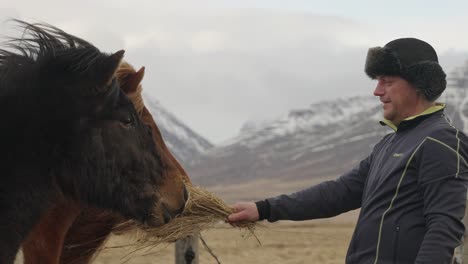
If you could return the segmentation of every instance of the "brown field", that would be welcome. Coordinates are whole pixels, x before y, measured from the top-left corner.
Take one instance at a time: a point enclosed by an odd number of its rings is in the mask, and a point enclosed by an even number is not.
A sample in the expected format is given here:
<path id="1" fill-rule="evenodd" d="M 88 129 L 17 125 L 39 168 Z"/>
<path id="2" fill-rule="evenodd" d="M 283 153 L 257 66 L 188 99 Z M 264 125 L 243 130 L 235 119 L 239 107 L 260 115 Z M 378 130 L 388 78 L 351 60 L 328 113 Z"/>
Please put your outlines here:
<path id="1" fill-rule="evenodd" d="M 260 246 L 254 237 L 245 237 L 245 232 L 240 231 L 225 224 L 221 224 L 217 227 L 202 233 L 203 238 L 222 264 L 260 264 L 264 263 L 273 264 L 333 264 L 344 263 L 347 247 L 353 231 L 354 224 L 340 221 L 321 221 L 291 222 L 287 221 L 273 224 L 265 224 L 255 232 L 261 242 Z M 120 247 L 134 242 L 131 238 L 124 236 L 114 236 L 108 242 L 93 263 L 98 264 L 153 264 L 157 263 L 164 264 L 175 264 L 174 249 L 173 244 L 153 249 L 149 252 L 141 251 L 128 255 L 134 248 L 129 246 Z M 199 247 L 199 264 L 213 264 L 217 263 L 200 242 Z M 19 257 L 16 263 L 21 263 L 23 258 Z"/>
<path id="2" fill-rule="evenodd" d="M 343 263 L 349 241 L 351 237 L 354 225 L 350 223 L 345 223 L 338 221 L 309 221 L 305 222 L 284 222 L 272 224 L 266 224 L 255 232 L 262 244 L 260 246 L 254 237 L 245 237 L 245 233 L 222 223 L 214 229 L 206 231 L 201 235 L 223 264 L 276 263 L 294 264 L 305 263 L 320 263 L 324 264 Z M 108 248 L 128 244 L 131 240 L 125 237 L 115 236 L 107 243 L 107 248 L 102 251 L 94 263 L 99 264 L 130 263 L 139 264 L 162 263 L 175 263 L 174 256 L 174 245 L 169 245 L 165 247 L 154 249 L 149 252 L 141 251 L 136 252 L 130 257 L 126 256 L 132 249 L 131 247 L 117 248 Z M 204 264 L 217 263 L 200 241 L 199 245 L 200 263 Z"/>
<path id="3" fill-rule="evenodd" d="M 325 264 L 344 263 L 345 256 L 357 216 L 359 211 L 353 211 L 330 219 L 316 220 L 300 222 L 282 221 L 275 223 L 262 223 L 263 226 L 257 229 L 256 234 L 262 244 L 260 246 L 254 237 L 246 237 L 246 233 L 223 223 L 210 230 L 203 232 L 203 237 L 222 264 L 257 264 L 268 263 L 300 264 L 304 263 L 311 264 L 316 263 Z M 163 246 L 147 251 L 142 250 L 130 254 L 135 248 L 129 245 L 136 241 L 129 236 L 112 236 L 93 263 L 98 264 L 149 264 L 157 263 L 170 264 L 175 263 L 174 250 L 174 244 Z M 231 204 L 237 201 L 253 201 L 283 193 L 292 192 L 327 179 L 323 178 L 300 182 L 298 181 L 289 182 L 266 180 L 253 181 L 248 183 L 228 186 L 211 186 L 208 190 L 212 191 Z M 199 264 L 213 264 L 217 263 L 200 242 L 199 247 Z M 20 256 L 15 263 L 23 263 Z"/>
<path id="4" fill-rule="evenodd" d="M 275 223 L 262 223 L 263 227 L 258 228 L 256 234 L 262 244 L 260 246 L 254 237 L 245 237 L 246 233 L 241 231 L 226 224 L 221 224 L 215 228 L 202 233 L 203 238 L 218 258 L 222 264 L 260 264 L 264 263 L 275 264 L 300 264 L 304 263 L 311 264 L 315 263 L 330 264 L 344 263 L 345 256 L 357 216 L 359 211 L 353 211 L 334 218 L 328 219 L 299 222 L 284 221 Z M 237 201 L 253 201 L 276 195 L 284 192 L 288 193 L 322 181 L 329 178 L 321 178 L 302 182 L 296 181 L 290 182 L 267 180 L 252 181 L 247 184 L 242 184 L 227 186 L 212 186 L 207 189 L 212 191 L 231 204 Z M 165 263 L 170 264 L 175 263 L 174 250 L 174 244 L 154 249 L 149 252 L 139 251 L 128 257 L 133 247 L 119 248 L 120 245 L 126 245 L 132 241 L 127 237 L 114 236 L 106 245 L 108 248 L 102 251 L 94 263 L 99 264 L 121 263 L 136 264 Z M 204 264 L 217 263 L 200 242 L 199 247 L 199 263 Z"/>

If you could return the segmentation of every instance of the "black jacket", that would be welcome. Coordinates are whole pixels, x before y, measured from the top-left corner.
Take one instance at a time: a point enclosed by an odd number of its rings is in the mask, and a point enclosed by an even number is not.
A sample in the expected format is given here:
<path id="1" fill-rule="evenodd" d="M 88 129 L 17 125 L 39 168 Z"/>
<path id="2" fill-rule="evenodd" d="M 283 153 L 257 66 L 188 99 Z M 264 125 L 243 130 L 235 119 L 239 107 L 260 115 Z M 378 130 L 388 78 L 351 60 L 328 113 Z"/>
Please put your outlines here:
<path id="1" fill-rule="evenodd" d="M 459 246 L 465 229 L 462 220 L 464 216 L 467 196 L 468 162 L 468 140 L 464 134 L 452 126 L 443 113 L 442 106 L 434 106 L 417 116 L 405 119 L 397 128 L 390 124 L 396 131 L 384 137 L 374 148 L 373 152 L 352 170 L 333 181 L 328 181 L 293 194 L 280 196 L 257 202 L 261 219 L 267 218 L 270 222 L 281 220 L 302 220 L 329 217 L 354 209 L 361 208 L 359 218 L 347 254 L 346 263 L 450 263 L 455 247 Z"/>

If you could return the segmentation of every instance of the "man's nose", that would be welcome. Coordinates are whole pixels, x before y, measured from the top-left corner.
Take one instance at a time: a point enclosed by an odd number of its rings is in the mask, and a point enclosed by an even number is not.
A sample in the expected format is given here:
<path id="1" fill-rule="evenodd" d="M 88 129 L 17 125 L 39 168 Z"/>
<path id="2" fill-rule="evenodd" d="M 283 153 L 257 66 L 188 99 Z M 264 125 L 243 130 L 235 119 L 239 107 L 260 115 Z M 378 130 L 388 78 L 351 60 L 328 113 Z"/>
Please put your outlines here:
<path id="1" fill-rule="evenodd" d="M 374 96 L 383 96 L 385 92 L 383 88 L 380 84 L 376 84 L 378 85 L 375 88 L 374 93 L 373 91 Z"/>

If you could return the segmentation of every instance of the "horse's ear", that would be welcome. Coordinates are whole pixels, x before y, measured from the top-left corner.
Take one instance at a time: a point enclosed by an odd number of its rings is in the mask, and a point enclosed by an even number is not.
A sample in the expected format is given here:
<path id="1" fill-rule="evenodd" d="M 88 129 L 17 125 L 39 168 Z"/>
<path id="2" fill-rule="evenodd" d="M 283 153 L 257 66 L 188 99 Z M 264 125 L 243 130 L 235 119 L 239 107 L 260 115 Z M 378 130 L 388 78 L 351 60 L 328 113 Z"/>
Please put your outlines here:
<path id="1" fill-rule="evenodd" d="M 129 74 L 127 77 L 125 91 L 127 93 L 133 93 L 137 91 L 137 89 L 141 82 L 144 76 L 145 72 L 145 67 L 141 67 L 137 72 Z"/>
<path id="2" fill-rule="evenodd" d="M 107 86 L 111 84 L 115 74 L 119 67 L 120 63 L 123 58 L 125 52 L 124 50 L 120 50 L 110 56 L 106 59 L 104 72 L 103 72 L 101 76 L 102 84 L 106 84 L 104 85 Z"/>

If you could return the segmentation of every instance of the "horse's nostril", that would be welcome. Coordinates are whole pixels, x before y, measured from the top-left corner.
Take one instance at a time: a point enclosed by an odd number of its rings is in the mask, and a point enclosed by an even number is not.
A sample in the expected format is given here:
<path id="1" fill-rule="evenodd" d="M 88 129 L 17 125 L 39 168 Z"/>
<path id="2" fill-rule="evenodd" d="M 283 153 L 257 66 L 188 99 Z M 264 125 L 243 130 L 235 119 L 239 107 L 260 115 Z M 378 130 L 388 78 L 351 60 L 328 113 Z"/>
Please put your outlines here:
<path id="1" fill-rule="evenodd" d="M 183 202 L 179 208 L 177 209 L 170 209 L 170 206 L 169 208 L 165 202 L 161 203 L 162 212 L 162 216 L 164 220 L 165 223 L 168 223 L 169 221 L 182 214 L 185 208 L 185 204 L 187 201 L 189 197 L 189 194 L 187 189 L 185 185 L 183 188 Z"/>
<path id="2" fill-rule="evenodd" d="M 173 217 L 169 210 L 167 209 L 166 205 L 162 204 L 162 209 L 164 222 L 167 223 L 172 219 L 173 219 Z"/>

